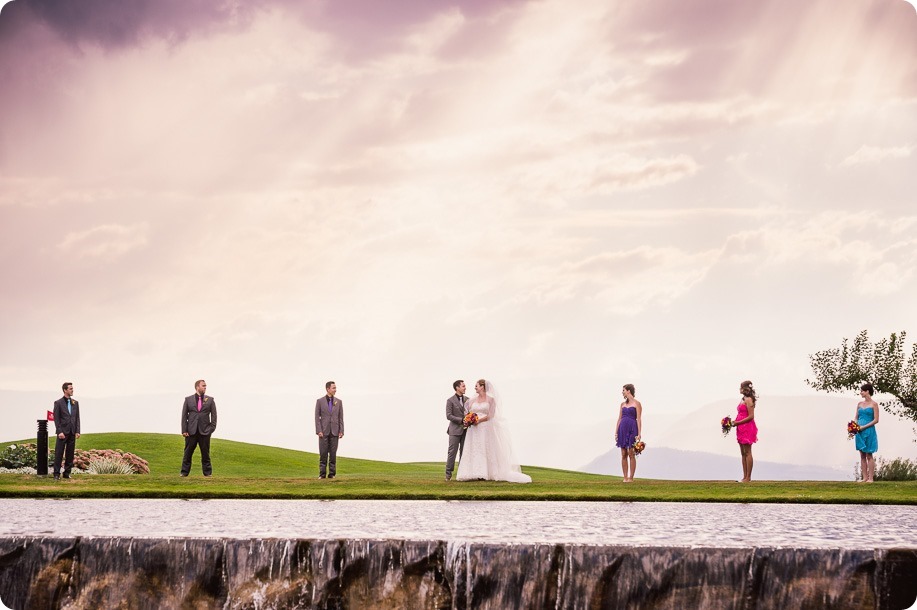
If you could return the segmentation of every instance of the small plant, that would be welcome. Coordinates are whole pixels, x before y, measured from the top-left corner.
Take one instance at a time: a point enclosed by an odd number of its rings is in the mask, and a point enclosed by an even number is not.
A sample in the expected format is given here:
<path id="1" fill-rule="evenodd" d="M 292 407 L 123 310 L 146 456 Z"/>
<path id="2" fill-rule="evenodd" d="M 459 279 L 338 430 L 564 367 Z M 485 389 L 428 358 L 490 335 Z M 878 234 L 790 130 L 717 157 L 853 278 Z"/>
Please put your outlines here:
<path id="1" fill-rule="evenodd" d="M 903 458 L 896 458 L 892 460 L 886 460 L 883 458 L 878 458 L 876 466 L 875 481 L 913 481 L 917 480 L 917 460 L 910 460 Z"/>
<path id="2" fill-rule="evenodd" d="M 37 460 L 37 453 L 34 447 L 28 444 L 14 444 L 6 447 L 0 455 L 0 467 L 11 469 L 16 469 L 26 467 L 35 467 Z"/>
<path id="3" fill-rule="evenodd" d="M 91 474 L 134 474 L 134 471 L 130 464 L 129 464 L 119 457 L 109 456 L 93 457 L 89 462 L 87 472 Z"/>

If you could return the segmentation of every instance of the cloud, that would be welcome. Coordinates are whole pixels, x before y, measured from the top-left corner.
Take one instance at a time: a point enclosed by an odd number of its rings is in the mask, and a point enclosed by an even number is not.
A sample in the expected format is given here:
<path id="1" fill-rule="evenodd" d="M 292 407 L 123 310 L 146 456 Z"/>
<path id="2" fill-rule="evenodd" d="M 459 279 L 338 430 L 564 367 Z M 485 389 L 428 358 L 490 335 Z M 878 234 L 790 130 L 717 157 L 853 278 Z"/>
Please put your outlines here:
<path id="1" fill-rule="evenodd" d="M 0 14 L 0 257 L 17 263 L 1 267 L 0 316 L 0 387 L 51 387 L 62 374 L 105 392 L 131 392 L 136 387 L 183 387 L 203 375 L 228 394 L 271 387 L 293 392 L 334 378 L 365 393 L 364 410 L 395 404 L 377 390 L 412 380 L 403 409 L 413 417 L 456 376 L 480 373 L 507 380 L 517 396 L 529 387 L 534 419 L 550 420 L 549 400 L 575 378 L 583 416 L 606 409 L 608 380 L 637 379 L 653 410 L 673 409 L 749 375 L 782 386 L 800 385 L 813 336 L 835 336 L 907 317 L 915 297 L 914 176 L 900 147 L 916 141 L 914 19 L 888 2 L 657 0 L 631 3 L 495 2 L 286 2 L 61 2 L 18 0 Z M 226 413 L 241 427 L 251 408 Z M 69 307 L 60 307 L 62 283 L 68 288 Z"/>
<path id="2" fill-rule="evenodd" d="M 147 246 L 148 242 L 147 235 L 148 227 L 144 224 L 125 226 L 113 224 L 107 224 L 94 227 L 84 231 L 68 233 L 57 247 L 64 252 L 72 253 L 80 257 L 115 259 L 133 250 Z"/>
<path id="3" fill-rule="evenodd" d="M 840 167 L 848 167 L 865 164 L 875 164 L 887 160 L 892 160 L 910 157 L 912 152 L 915 150 L 915 146 L 881 147 L 867 145 L 863 145 L 854 153 L 841 160 Z"/>

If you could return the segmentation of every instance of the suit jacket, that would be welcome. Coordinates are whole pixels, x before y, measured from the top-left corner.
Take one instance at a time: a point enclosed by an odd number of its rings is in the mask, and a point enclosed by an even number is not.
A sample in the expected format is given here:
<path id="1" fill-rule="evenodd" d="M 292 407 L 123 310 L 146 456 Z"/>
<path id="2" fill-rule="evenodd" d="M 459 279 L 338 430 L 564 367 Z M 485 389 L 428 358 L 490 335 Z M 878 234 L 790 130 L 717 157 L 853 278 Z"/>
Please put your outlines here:
<path id="1" fill-rule="evenodd" d="M 316 399 L 315 414 L 315 425 L 316 435 L 320 432 L 325 436 L 342 436 L 344 432 L 343 405 L 341 400 L 337 398 L 333 398 L 333 405 L 330 414 L 327 403 L 327 395 Z"/>
<path id="2" fill-rule="evenodd" d="M 463 425 L 463 419 L 466 413 L 466 409 L 457 395 L 453 394 L 446 402 L 446 416 L 449 421 L 447 432 L 451 436 L 457 436 L 462 434 L 466 431 Z M 469 398 L 465 396 L 465 405 L 469 404 Z"/>
<path id="3" fill-rule="evenodd" d="M 80 434 L 80 418 L 79 405 L 76 400 L 71 398 L 71 406 L 72 412 L 68 413 L 66 396 L 54 402 L 53 412 L 55 428 L 55 436 L 61 433 L 68 434 Z"/>
<path id="4" fill-rule="evenodd" d="M 198 394 L 196 393 L 185 398 L 182 409 L 181 422 L 182 433 L 209 435 L 215 431 L 217 423 L 217 411 L 214 399 L 212 397 L 205 394 L 202 400 L 202 407 L 200 411 L 197 410 L 197 400 Z"/>

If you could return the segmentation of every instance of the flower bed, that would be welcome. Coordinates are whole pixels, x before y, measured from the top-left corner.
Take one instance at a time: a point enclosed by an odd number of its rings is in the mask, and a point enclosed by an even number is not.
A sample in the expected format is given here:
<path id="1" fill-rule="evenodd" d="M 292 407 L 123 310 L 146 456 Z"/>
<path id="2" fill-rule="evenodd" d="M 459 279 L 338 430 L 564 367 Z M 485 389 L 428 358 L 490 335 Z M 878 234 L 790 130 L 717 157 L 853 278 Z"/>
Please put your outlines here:
<path id="1" fill-rule="evenodd" d="M 132 473 L 137 474 L 150 474 L 149 466 L 147 461 L 134 454 L 116 449 L 97 449 L 85 450 L 77 449 L 74 454 L 74 469 L 88 471 L 92 461 L 104 462 L 119 461 L 129 466 Z M 17 445 L 10 445 L 0 453 L 0 467 L 9 469 L 30 468 L 37 468 L 37 446 L 33 443 L 24 443 Z M 54 452 L 49 450 L 48 465 L 53 464 Z"/>

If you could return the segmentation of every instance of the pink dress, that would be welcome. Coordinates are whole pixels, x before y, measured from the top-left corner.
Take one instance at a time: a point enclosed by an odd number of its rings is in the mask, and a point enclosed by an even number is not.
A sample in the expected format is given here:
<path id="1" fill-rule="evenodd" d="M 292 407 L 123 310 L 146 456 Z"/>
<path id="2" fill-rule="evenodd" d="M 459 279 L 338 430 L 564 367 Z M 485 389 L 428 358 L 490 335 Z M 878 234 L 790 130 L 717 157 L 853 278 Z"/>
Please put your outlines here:
<path id="1" fill-rule="evenodd" d="M 752 444 L 757 442 L 757 436 L 758 430 L 754 419 L 752 421 L 738 425 L 736 428 L 736 436 L 738 444 Z M 744 401 L 738 403 L 736 421 L 744 419 L 748 417 L 748 410 Z"/>

